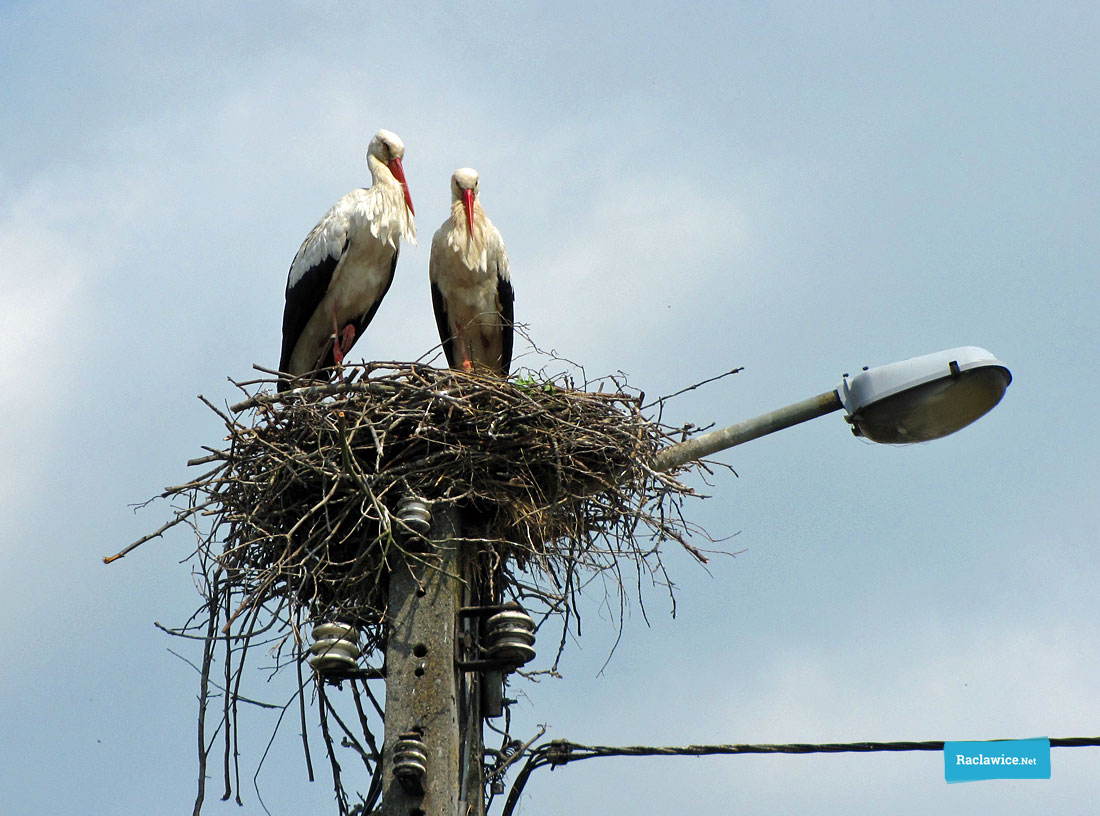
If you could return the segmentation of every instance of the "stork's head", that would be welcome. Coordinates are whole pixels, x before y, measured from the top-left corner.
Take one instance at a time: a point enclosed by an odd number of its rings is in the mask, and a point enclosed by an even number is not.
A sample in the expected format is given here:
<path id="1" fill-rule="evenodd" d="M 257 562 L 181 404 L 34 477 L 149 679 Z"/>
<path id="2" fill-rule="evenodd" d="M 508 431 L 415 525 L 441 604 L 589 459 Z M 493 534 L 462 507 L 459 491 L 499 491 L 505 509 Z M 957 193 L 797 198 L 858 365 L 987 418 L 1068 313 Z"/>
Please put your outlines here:
<path id="1" fill-rule="evenodd" d="M 401 139 L 393 132 L 383 129 L 377 132 L 370 143 L 367 153 L 368 161 L 372 156 L 387 167 L 392 175 L 402 186 L 405 201 L 410 214 L 415 214 L 402 164 L 405 148 Z"/>
<path id="2" fill-rule="evenodd" d="M 474 203 L 477 195 L 479 178 L 477 171 L 471 168 L 460 168 L 453 173 L 451 183 L 453 201 L 462 201 L 466 215 L 469 234 L 473 235 Z"/>

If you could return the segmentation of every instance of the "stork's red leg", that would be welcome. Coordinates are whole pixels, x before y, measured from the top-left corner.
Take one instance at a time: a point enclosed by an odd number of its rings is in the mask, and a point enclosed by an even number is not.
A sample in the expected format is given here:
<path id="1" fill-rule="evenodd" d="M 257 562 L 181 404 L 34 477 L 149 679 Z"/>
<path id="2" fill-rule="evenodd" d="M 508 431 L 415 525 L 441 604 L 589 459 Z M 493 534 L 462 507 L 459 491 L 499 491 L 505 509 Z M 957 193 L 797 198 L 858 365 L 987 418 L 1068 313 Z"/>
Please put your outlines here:
<path id="1" fill-rule="evenodd" d="M 472 364 L 466 343 L 463 337 L 463 328 L 461 324 L 457 322 L 456 327 L 456 340 L 459 351 L 459 356 L 462 361 L 462 369 L 467 372 L 472 371 Z"/>
<path id="2" fill-rule="evenodd" d="M 337 367 L 342 365 L 344 355 L 341 346 L 341 334 L 337 318 L 335 304 L 332 311 L 334 332 L 333 335 L 333 346 L 334 362 Z"/>
<path id="3" fill-rule="evenodd" d="M 346 353 L 352 345 L 356 336 L 356 330 L 354 324 L 348 323 L 341 332 L 334 307 L 333 310 L 333 324 L 334 328 L 333 341 L 334 361 L 337 366 L 342 365 Z"/>
<path id="4" fill-rule="evenodd" d="M 334 328 L 333 341 L 333 348 L 334 364 L 337 369 L 339 379 L 343 382 L 342 367 L 346 351 L 349 350 L 355 339 L 356 331 L 354 324 L 350 323 L 340 330 L 334 305 L 333 310 L 333 324 Z"/>
<path id="5" fill-rule="evenodd" d="M 338 344 L 341 351 L 341 363 L 344 356 L 350 349 L 356 336 L 355 326 L 349 323 L 344 328 L 339 337 Z"/>

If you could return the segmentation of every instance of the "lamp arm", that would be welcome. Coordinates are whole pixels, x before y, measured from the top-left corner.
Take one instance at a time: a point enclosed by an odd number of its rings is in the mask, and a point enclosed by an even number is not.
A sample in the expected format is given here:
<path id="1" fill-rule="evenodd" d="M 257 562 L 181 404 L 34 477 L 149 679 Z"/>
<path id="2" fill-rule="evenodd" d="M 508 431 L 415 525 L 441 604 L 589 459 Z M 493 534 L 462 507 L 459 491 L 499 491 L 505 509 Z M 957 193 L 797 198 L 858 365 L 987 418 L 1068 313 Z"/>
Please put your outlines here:
<path id="1" fill-rule="evenodd" d="M 838 410 L 843 407 L 836 389 L 788 406 L 664 448 L 655 455 L 652 466 L 655 471 L 667 471 L 711 454 Z"/>

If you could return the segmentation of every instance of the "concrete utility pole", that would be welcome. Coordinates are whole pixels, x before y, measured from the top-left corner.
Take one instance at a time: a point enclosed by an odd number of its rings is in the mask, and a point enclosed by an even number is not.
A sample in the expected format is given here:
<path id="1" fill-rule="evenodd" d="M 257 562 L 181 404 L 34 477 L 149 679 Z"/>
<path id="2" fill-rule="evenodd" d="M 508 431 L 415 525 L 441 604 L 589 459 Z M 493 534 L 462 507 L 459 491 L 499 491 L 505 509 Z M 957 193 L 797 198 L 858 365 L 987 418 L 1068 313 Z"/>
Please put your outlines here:
<path id="1" fill-rule="evenodd" d="M 386 687 L 381 815 L 387 816 L 483 816 L 482 735 L 477 674 L 461 672 L 456 664 L 456 624 L 468 584 L 462 580 L 466 568 L 458 539 L 461 535 L 459 515 L 454 509 L 434 509 L 428 537 L 434 550 L 423 560 L 401 556 L 391 572 L 389 592 L 390 616 L 386 655 Z"/>

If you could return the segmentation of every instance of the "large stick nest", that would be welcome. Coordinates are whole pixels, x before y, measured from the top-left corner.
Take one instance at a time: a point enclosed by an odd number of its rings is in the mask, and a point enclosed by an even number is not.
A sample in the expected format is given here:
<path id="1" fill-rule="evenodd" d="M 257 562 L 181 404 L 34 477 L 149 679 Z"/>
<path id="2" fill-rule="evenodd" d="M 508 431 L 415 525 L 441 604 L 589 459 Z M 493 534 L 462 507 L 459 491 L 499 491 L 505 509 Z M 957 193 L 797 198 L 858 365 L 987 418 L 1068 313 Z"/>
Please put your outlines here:
<path id="1" fill-rule="evenodd" d="M 205 713 L 216 644 L 224 648 L 225 677 L 223 722 L 228 762 L 241 676 L 250 645 L 267 644 L 276 666 L 298 664 L 298 699 L 306 697 L 302 669 L 309 644 L 303 629 L 309 621 L 341 620 L 361 628 L 367 659 L 384 645 L 388 576 L 399 551 L 414 559 L 431 560 L 430 552 L 397 516 L 401 501 L 410 496 L 428 501 L 435 512 L 454 507 L 463 521 L 463 543 L 471 568 L 468 578 L 484 602 L 518 600 L 538 617 L 558 616 L 565 632 L 577 617 L 577 592 L 594 577 L 607 578 L 622 607 L 627 584 L 641 586 L 642 578 L 671 590 L 662 559 L 662 543 L 674 542 L 703 563 L 707 558 L 686 539 L 698 531 L 681 514 L 683 500 L 694 493 L 673 475 L 650 467 L 656 451 L 689 435 L 688 428 L 672 428 L 642 414 L 644 397 L 616 377 L 577 385 L 569 374 L 511 379 L 437 369 L 417 364 L 375 363 L 347 370 L 345 381 L 275 393 L 266 379 L 240 385 L 248 399 L 224 411 L 207 402 L 226 424 L 226 442 L 190 464 L 214 464 L 213 471 L 161 495 L 175 501 L 174 518 L 118 555 L 184 522 L 197 532 L 196 577 L 205 601 L 189 622 L 174 633 L 205 640 L 201 710 Z M 326 743 L 332 758 L 323 688 L 318 684 Z M 627 568 L 637 573 L 629 583 L 622 574 Z M 378 757 L 364 748 L 369 767 Z"/>
<path id="2" fill-rule="evenodd" d="M 684 429 L 665 426 L 642 415 L 642 397 L 611 377 L 599 383 L 601 390 L 579 390 L 565 374 L 554 380 L 512 380 L 414 365 L 374 363 L 355 371 L 353 380 L 276 394 L 264 390 L 223 413 L 228 445 L 199 461 L 221 460 L 214 472 L 165 494 L 189 497 L 183 516 L 198 508 L 213 513 L 214 524 L 202 537 L 203 547 L 244 594 L 239 612 L 279 600 L 310 607 L 314 617 L 367 624 L 379 622 L 386 605 L 386 577 L 393 552 L 408 545 L 408 530 L 395 516 L 402 498 L 421 497 L 437 508 L 458 506 L 467 522 L 465 533 L 497 595 L 538 596 L 560 612 L 579 576 L 618 568 L 622 555 L 663 575 L 658 544 L 671 539 L 705 562 L 703 554 L 685 540 L 690 528 L 680 512 L 681 500 L 693 492 L 672 475 L 650 468 L 655 451 L 684 437 Z"/>

